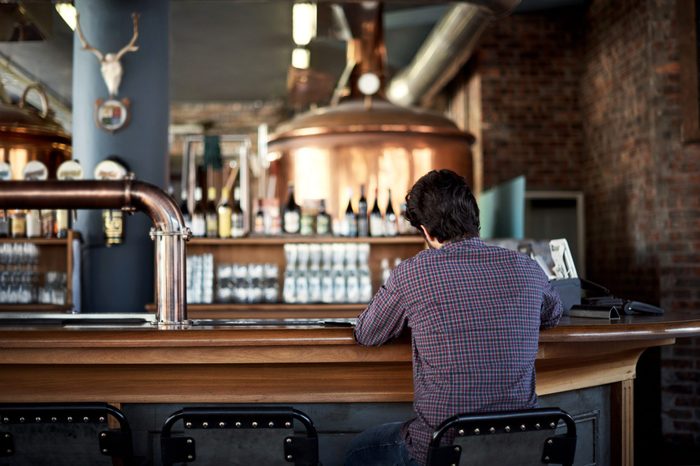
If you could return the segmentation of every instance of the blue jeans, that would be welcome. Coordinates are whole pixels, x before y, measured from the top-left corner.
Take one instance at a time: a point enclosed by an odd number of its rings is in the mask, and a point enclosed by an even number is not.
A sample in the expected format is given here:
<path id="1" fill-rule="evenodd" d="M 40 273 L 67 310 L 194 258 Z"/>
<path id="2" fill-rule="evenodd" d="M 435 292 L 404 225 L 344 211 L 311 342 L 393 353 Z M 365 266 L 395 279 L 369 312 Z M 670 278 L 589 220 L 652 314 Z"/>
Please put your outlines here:
<path id="1" fill-rule="evenodd" d="M 396 422 L 381 425 L 367 429 L 354 438 L 346 454 L 344 466 L 421 466 L 411 458 L 401 433 L 402 422 Z"/>

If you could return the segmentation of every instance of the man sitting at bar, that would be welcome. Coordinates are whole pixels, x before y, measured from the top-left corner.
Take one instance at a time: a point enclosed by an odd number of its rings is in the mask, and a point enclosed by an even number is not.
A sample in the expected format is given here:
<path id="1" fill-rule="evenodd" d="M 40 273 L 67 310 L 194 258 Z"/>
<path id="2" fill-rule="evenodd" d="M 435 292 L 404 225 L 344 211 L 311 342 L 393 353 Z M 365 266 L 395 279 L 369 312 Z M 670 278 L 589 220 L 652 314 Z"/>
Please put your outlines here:
<path id="1" fill-rule="evenodd" d="M 430 171 L 417 181 L 406 196 L 408 221 L 423 233 L 430 248 L 401 263 L 393 272 L 358 319 L 354 335 L 358 343 L 369 346 L 381 345 L 398 336 L 407 328 L 411 329 L 414 382 L 414 409 L 416 417 L 408 421 L 385 424 L 367 430 L 354 439 L 346 457 L 345 466 L 398 465 L 425 465 L 430 435 L 442 421 L 456 414 L 503 411 L 536 407 L 537 401 L 535 386 L 535 363 L 540 329 L 556 326 L 562 313 L 560 298 L 537 263 L 520 253 L 485 244 L 479 237 L 479 210 L 475 199 L 464 178 L 448 170 Z"/>

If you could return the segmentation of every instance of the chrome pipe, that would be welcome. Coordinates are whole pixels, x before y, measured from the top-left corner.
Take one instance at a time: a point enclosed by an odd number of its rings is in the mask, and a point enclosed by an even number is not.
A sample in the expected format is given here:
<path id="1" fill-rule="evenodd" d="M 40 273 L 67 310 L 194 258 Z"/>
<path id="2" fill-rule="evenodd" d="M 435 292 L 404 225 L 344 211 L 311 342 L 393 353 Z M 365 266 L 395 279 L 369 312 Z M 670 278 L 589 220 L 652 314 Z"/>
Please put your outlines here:
<path id="1" fill-rule="evenodd" d="M 151 238 L 155 241 L 156 293 L 156 318 L 159 328 L 177 328 L 187 325 L 186 295 L 185 286 L 185 242 L 189 237 L 189 231 L 186 227 L 180 210 L 172 198 L 159 188 L 149 183 L 127 179 L 119 181 L 98 181 L 94 180 L 74 181 L 4 181 L 0 187 L 0 209 L 120 209 L 129 211 L 136 210 L 144 212 L 152 221 Z"/>

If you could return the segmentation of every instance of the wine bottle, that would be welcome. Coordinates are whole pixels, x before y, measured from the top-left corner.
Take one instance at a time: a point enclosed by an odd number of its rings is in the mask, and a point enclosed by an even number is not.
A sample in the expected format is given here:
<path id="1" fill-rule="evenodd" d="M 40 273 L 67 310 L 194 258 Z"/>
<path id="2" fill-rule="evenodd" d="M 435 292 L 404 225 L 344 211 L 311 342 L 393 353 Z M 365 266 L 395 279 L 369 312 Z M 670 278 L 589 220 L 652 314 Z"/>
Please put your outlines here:
<path id="1" fill-rule="evenodd" d="M 191 225 L 192 221 L 191 215 L 189 211 L 187 195 L 187 190 L 183 189 L 181 192 L 181 200 L 180 209 L 184 218 L 185 226 L 191 229 Z"/>
<path id="2" fill-rule="evenodd" d="M 346 235 L 344 236 L 353 237 L 357 236 L 357 218 L 354 212 L 352 205 L 352 190 L 350 187 L 348 190 L 348 203 L 343 221 L 343 233 Z"/>
<path id="3" fill-rule="evenodd" d="M 245 236 L 244 219 L 244 213 L 241 206 L 240 199 L 240 187 L 236 187 L 234 190 L 234 199 L 232 211 L 231 216 L 231 236 L 235 238 L 239 238 Z"/>
<path id="4" fill-rule="evenodd" d="M 370 235 L 373 237 L 379 237 L 384 235 L 384 222 L 381 211 L 379 207 L 378 200 L 378 189 L 375 189 L 375 198 L 372 210 L 369 217 L 370 225 Z"/>
<path id="5" fill-rule="evenodd" d="M 71 219 L 70 210 L 60 209 L 56 211 L 56 236 L 59 238 L 66 238 L 71 225 Z"/>
<path id="6" fill-rule="evenodd" d="M 393 208 L 392 202 L 391 189 L 388 189 L 388 201 L 387 206 L 385 212 L 385 228 L 384 232 L 386 236 L 397 236 L 398 232 L 398 220 Z"/>
<path id="7" fill-rule="evenodd" d="M 195 188 L 195 202 L 194 209 L 192 215 L 192 235 L 196 237 L 202 237 L 206 236 L 206 228 L 205 209 L 203 205 L 202 194 L 201 186 L 200 187 Z"/>
<path id="8" fill-rule="evenodd" d="M 358 203 L 357 224 L 357 228 L 358 236 L 365 237 L 369 235 L 368 214 L 368 205 L 367 200 L 365 196 L 365 186 L 361 184 L 360 189 L 360 197 Z"/>
<path id="9" fill-rule="evenodd" d="M 330 215 L 326 212 L 325 201 L 323 198 L 320 202 L 319 212 L 316 218 L 316 235 L 327 235 L 331 233 L 331 219 Z"/>
<path id="10" fill-rule="evenodd" d="M 230 188 L 223 187 L 221 193 L 221 199 L 217 210 L 218 220 L 217 218 L 218 228 L 218 238 L 230 238 L 232 235 L 232 208 L 229 202 L 230 194 Z"/>
<path id="11" fill-rule="evenodd" d="M 288 190 L 288 201 L 284 208 L 283 217 L 283 229 L 285 233 L 292 234 L 298 234 L 300 230 L 301 211 L 300 207 L 296 204 L 294 194 L 294 188 L 292 184 L 290 184 Z"/>
<path id="12" fill-rule="evenodd" d="M 216 187 L 209 187 L 207 193 L 207 201 L 205 209 L 206 237 L 215 238 L 218 236 L 218 218 L 216 204 Z"/>

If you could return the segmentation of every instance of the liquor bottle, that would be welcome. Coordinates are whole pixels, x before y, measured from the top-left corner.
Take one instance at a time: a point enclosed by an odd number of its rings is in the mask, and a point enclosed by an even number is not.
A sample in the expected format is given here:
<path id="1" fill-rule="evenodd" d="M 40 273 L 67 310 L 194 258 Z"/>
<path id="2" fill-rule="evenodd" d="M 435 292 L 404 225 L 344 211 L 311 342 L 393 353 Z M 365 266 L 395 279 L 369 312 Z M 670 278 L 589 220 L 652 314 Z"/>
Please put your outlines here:
<path id="1" fill-rule="evenodd" d="M 11 222 L 11 236 L 14 238 L 26 238 L 26 215 L 24 211 L 20 210 L 16 210 L 12 213 Z"/>
<path id="2" fill-rule="evenodd" d="M 0 209 L 0 238 L 5 237 L 9 237 L 11 234 L 11 223 L 10 216 L 7 210 L 3 209 Z"/>
<path id="3" fill-rule="evenodd" d="M 230 196 L 230 188 L 224 187 L 221 193 L 221 199 L 217 210 L 218 218 L 217 222 L 218 226 L 218 238 L 230 238 L 232 235 L 232 208 L 229 202 Z"/>
<path id="4" fill-rule="evenodd" d="M 263 208 L 263 203 L 262 199 L 256 199 L 256 211 L 254 221 L 253 232 L 260 235 L 265 234 L 265 214 Z"/>
<path id="5" fill-rule="evenodd" d="M 29 210 L 26 216 L 26 236 L 29 238 L 37 238 L 41 237 L 42 231 L 41 216 L 39 210 Z"/>
<path id="6" fill-rule="evenodd" d="M 388 203 L 385 212 L 385 228 L 384 232 L 386 236 L 396 236 L 398 233 L 398 220 L 393 208 L 392 202 L 391 189 L 388 189 Z"/>
<path id="7" fill-rule="evenodd" d="M 331 233 L 331 219 L 330 215 L 326 212 L 325 201 L 323 198 L 320 202 L 319 214 L 317 214 L 316 221 L 316 235 L 327 235 Z"/>
<path id="8" fill-rule="evenodd" d="M 209 187 L 207 193 L 207 201 L 205 209 L 206 237 L 215 238 L 218 236 L 218 219 L 216 203 L 216 187 Z"/>
<path id="9" fill-rule="evenodd" d="M 344 236 L 353 237 L 357 236 L 357 218 L 354 212 L 352 205 L 352 190 L 350 187 L 348 190 L 348 203 L 343 221 L 343 230 Z"/>
<path id="10" fill-rule="evenodd" d="M 370 235 L 373 237 L 379 237 L 384 235 L 384 222 L 381 211 L 378 204 L 378 189 L 375 189 L 375 198 L 372 210 L 370 214 Z"/>
<path id="11" fill-rule="evenodd" d="M 239 238 L 245 236 L 244 221 L 244 213 L 241 207 L 240 198 L 240 187 L 236 187 L 234 190 L 234 199 L 231 217 L 231 236 L 235 238 Z"/>
<path id="12" fill-rule="evenodd" d="M 59 238 L 65 238 L 68 236 L 68 232 L 70 228 L 70 222 L 71 216 L 69 211 L 64 209 L 56 210 L 56 236 Z"/>
<path id="13" fill-rule="evenodd" d="M 185 226 L 191 229 L 191 225 L 192 221 L 191 215 L 189 211 L 187 195 L 187 189 L 183 189 L 181 192 L 181 200 L 180 209 L 184 218 Z"/>
<path id="14" fill-rule="evenodd" d="M 42 236 L 48 238 L 54 237 L 57 233 L 57 228 L 55 218 L 55 211 L 51 210 L 39 210 L 41 224 Z"/>
<path id="15" fill-rule="evenodd" d="M 196 237 L 202 237 L 206 236 L 206 227 L 205 210 L 203 205 L 202 196 L 202 191 L 200 187 L 196 187 L 195 190 L 195 202 L 194 209 L 192 215 L 192 235 Z"/>
<path id="16" fill-rule="evenodd" d="M 294 188 L 292 184 L 290 184 L 288 190 L 288 200 L 283 213 L 283 229 L 285 233 L 294 234 L 298 234 L 300 230 L 301 211 L 300 207 L 296 204 L 294 196 Z"/>
<path id="17" fill-rule="evenodd" d="M 360 197 L 358 203 L 357 228 L 358 236 L 365 237 L 369 235 L 368 216 L 368 205 L 367 200 L 365 196 L 365 186 L 361 184 L 360 191 Z"/>

